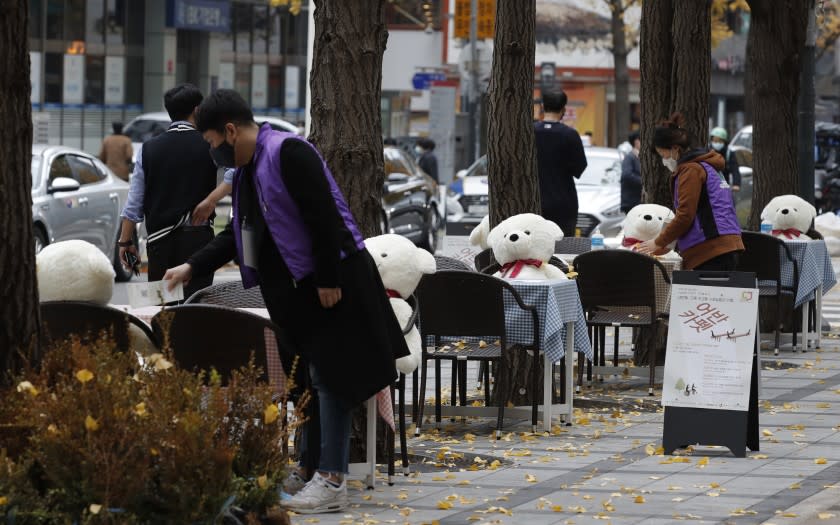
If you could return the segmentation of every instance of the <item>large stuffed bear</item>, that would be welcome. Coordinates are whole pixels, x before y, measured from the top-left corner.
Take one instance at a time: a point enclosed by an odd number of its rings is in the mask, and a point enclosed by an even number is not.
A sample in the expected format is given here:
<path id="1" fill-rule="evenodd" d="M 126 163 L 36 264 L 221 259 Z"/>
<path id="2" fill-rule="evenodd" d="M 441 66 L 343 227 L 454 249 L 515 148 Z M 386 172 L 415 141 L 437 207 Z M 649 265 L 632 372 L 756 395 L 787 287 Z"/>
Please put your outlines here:
<path id="1" fill-rule="evenodd" d="M 489 223 L 489 216 L 485 216 L 477 226 L 471 231 L 469 239 L 471 244 L 480 247 L 483 251 L 491 247 L 488 245 L 487 238 L 490 230 Z"/>
<path id="2" fill-rule="evenodd" d="M 674 218 L 674 212 L 667 207 L 655 204 L 640 204 L 629 210 L 625 220 L 621 248 L 635 250 L 636 244 L 657 238 L 668 221 Z M 672 251 L 677 242 L 672 242 L 668 247 Z M 671 251 L 666 256 L 677 255 Z"/>
<path id="3" fill-rule="evenodd" d="M 761 221 L 772 223 L 772 233 L 775 237 L 785 240 L 808 240 L 811 238 L 805 234 L 810 228 L 816 216 L 816 211 L 815 207 L 800 197 L 793 195 L 782 195 L 774 198 L 766 205 L 761 214 Z"/>
<path id="4" fill-rule="evenodd" d="M 565 279 L 566 275 L 562 270 L 548 263 L 554 252 L 555 242 L 563 238 L 563 233 L 558 225 L 536 214 L 519 214 L 504 220 L 491 230 L 486 241 L 493 250 L 494 258 L 502 266 L 495 275 L 501 278 L 530 280 Z"/>
<path id="5" fill-rule="evenodd" d="M 375 262 L 390 299 L 391 306 L 401 327 L 405 327 L 412 316 L 413 310 L 406 300 L 415 290 L 424 274 L 434 273 L 437 269 L 434 257 L 427 251 L 416 247 L 410 240 L 396 234 L 385 234 L 365 240 L 365 245 Z M 400 358 L 396 362 L 397 370 L 407 375 L 412 373 L 421 365 L 422 351 L 422 342 L 419 332 L 415 326 L 405 336 L 410 355 Z"/>
<path id="6" fill-rule="evenodd" d="M 83 301 L 105 306 L 110 302 L 113 292 L 115 273 L 110 260 L 97 248 L 92 244 L 81 240 L 70 240 L 58 242 L 47 246 L 36 256 L 36 269 L 40 301 Z M 135 326 L 129 324 L 129 333 L 132 349 L 140 354 L 149 355 L 158 351 L 142 330 Z"/>

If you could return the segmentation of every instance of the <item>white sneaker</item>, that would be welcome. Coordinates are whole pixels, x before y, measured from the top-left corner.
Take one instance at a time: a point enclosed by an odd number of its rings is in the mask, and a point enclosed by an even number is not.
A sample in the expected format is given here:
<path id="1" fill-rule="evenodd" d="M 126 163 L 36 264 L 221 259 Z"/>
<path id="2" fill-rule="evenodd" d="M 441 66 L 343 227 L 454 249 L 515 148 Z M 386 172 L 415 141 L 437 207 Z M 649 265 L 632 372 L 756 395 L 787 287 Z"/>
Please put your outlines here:
<path id="1" fill-rule="evenodd" d="M 296 494 L 290 498 L 279 503 L 283 508 L 301 514 L 312 514 L 334 512 L 338 512 L 347 508 L 349 504 L 347 494 L 346 481 L 343 480 L 340 486 L 336 487 L 323 478 L 320 474 L 316 473 L 312 479 Z"/>
<path id="2" fill-rule="evenodd" d="M 291 496 L 299 492 L 306 484 L 306 480 L 301 476 L 297 470 L 292 470 L 286 477 L 282 484 L 282 488 L 281 489 L 284 494 Z"/>

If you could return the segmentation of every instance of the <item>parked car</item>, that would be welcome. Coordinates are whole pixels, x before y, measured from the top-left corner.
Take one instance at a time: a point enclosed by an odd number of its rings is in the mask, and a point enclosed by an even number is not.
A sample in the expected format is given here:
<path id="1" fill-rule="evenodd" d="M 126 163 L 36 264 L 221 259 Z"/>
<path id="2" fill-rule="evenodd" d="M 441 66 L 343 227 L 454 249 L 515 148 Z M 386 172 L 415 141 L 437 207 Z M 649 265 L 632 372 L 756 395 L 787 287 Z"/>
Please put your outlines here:
<path id="1" fill-rule="evenodd" d="M 620 209 L 620 191 L 621 155 L 617 149 L 588 146 L 585 150 L 588 166 L 576 183 L 579 205 L 576 228 L 580 232 L 564 232 L 568 237 L 577 234 L 588 238 L 597 228 L 606 237 L 616 236 L 620 231 L 625 215 Z M 463 213 L 447 216 L 448 221 L 476 222 L 489 213 L 489 188 L 487 178 L 487 156 L 483 156 L 467 169 L 460 171 L 449 189 L 457 198 Z"/>
<path id="2" fill-rule="evenodd" d="M 443 224 L 439 210 L 437 183 L 418 166 L 410 154 L 398 147 L 386 146 L 384 152 L 386 181 L 382 201 L 383 210 L 382 217 L 382 231 L 405 236 L 418 246 L 426 249 L 432 253 L 436 250 L 438 237 Z"/>
<path id="3" fill-rule="evenodd" d="M 116 244 L 120 230 L 120 213 L 127 198 L 128 184 L 116 176 L 99 159 L 80 150 L 61 146 L 33 145 L 31 166 L 34 232 L 36 253 L 51 243 L 73 239 L 83 240 L 93 244 L 112 260 L 118 282 L 131 280 L 131 272 L 123 268 L 119 258 L 119 250 Z"/>

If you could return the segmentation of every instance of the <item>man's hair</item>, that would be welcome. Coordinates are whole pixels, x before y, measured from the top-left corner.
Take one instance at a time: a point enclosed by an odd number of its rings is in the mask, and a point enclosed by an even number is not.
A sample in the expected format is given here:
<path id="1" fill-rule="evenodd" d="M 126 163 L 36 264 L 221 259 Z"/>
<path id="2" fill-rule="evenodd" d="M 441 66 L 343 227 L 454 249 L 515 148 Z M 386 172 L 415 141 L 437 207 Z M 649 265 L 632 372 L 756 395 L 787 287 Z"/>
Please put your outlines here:
<path id="1" fill-rule="evenodd" d="M 422 138 L 417 141 L 419 146 L 428 151 L 432 151 L 434 150 L 436 145 L 434 141 L 428 138 Z"/>
<path id="2" fill-rule="evenodd" d="M 684 149 L 690 149 L 694 142 L 693 137 L 689 131 L 685 128 L 685 119 L 681 113 L 675 112 L 667 119 L 660 121 L 654 129 L 654 139 L 653 137 L 654 148 L 670 149 L 674 146 L 678 146 Z"/>
<path id="3" fill-rule="evenodd" d="M 122 134 L 123 128 L 123 124 L 124 123 L 115 121 L 116 122 L 112 122 L 112 129 L 114 134 L 118 135 Z"/>
<path id="4" fill-rule="evenodd" d="M 172 121 L 177 121 L 186 120 L 201 103 L 203 99 L 201 91 L 194 85 L 186 83 L 177 86 L 167 91 L 164 96 L 164 105 Z"/>
<path id="5" fill-rule="evenodd" d="M 197 111 L 196 118 L 196 128 L 202 133 L 208 130 L 213 130 L 223 134 L 226 123 L 232 123 L 237 126 L 254 123 L 254 117 L 251 109 L 247 103 L 235 90 L 221 89 L 212 94 L 202 102 Z"/>
<path id="6" fill-rule="evenodd" d="M 628 138 L 628 142 L 632 145 L 636 140 L 640 140 L 640 134 L 638 131 L 634 131 L 629 134 Z"/>
<path id="7" fill-rule="evenodd" d="M 544 111 L 554 113 L 561 112 L 564 110 L 567 103 L 567 95 L 561 90 L 557 91 L 551 92 L 546 92 L 542 94 L 542 98 Z"/>

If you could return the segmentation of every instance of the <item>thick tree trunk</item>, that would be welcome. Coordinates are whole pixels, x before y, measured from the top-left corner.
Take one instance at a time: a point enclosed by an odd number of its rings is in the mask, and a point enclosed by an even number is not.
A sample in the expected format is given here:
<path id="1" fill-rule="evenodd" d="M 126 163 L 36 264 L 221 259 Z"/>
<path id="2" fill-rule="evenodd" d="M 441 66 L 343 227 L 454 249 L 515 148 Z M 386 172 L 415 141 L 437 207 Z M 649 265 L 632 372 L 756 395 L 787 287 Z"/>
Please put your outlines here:
<path id="1" fill-rule="evenodd" d="M 310 139 L 320 150 L 344 194 L 363 235 L 369 237 L 381 234 L 382 205 L 381 200 L 385 180 L 380 106 L 383 56 L 388 36 L 384 20 L 385 0 L 314 0 L 315 39 L 312 71 L 310 81 L 312 93 L 312 125 Z M 361 461 L 364 457 L 365 415 L 364 406 L 354 412 L 351 448 L 351 461 Z M 384 449 L 380 432 L 379 458 Z"/>
<path id="2" fill-rule="evenodd" d="M 769 200 L 778 194 L 799 194 L 797 130 L 798 123 L 797 102 L 800 85 L 801 54 L 805 41 L 809 3 L 801 0 L 748 0 L 751 10 L 751 18 L 747 49 L 747 62 L 750 66 L 748 92 L 752 93 L 753 127 L 753 191 L 750 229 L 757 230 L 760 224 L 760 213 Z"/>
<path id="3" fill-rule="evenodd" d="M 383 55 L 388 35 L 384 20 L 384 0 L 315 0 L 315 38 L 313 64 L 310 81 L 312 92 L 312 128 L 310 139 L 320 150 L 343 192 L 365 237 L 379 235 L 382 212 L 381 198 L 385 180 L 380 105 Z"/>
<path id="4" fill-rule="evenodd" d="M 497 224 L 506 218 L 521 213 L 541 213 L 537 172 L 533 119 L 533 97 L 535 53 L 535 21 L 536 7 L 535 0 L 500 0 L 497 5 L 492 73 L 489 87 L 488 166 L 489 191 L 491 212 L 491 225 Z"/>
<path id="5" fill-rule="evenodd" d="M 3 51 L 0 57 L 0 148 L 0 253 L 0 297 L 5 298 L 0 314 L 0 385 L 10 380 L 9 373 L 18 369 L 23 359 L 36 359 L 38 350 L 39 304 L 36 277 L 32 213 L 31 186 L 32 125 L 30 100 L 29 57 L 27 46 L 28 24 L 28 2 L 24 0 L 8 0 L 0 3 L 0 47 Z"/>
<path id="6" fill-rule="evenodd" d="M 680 111 L 686 119 L 686 126 L 698 145 L 705 144 L 708 136 L 709 102 L 711 66 L 710 54 L 711 50 L 711 15 L 710 2 L 706 0 L 694 0 L 689 2 L 681 1 L 678 9 L 673 10 L 674 15 L 672 29 L 673 40 L 674 64 L 672 86 L 671 111 Z"/>
<path id="7" fill-rule="evenodd" d="M 628 52 L 627 48 L 624 18 L 626 0 L 610 0 L 610 6 L 612 13 L 612 51 L 614 62 L 615 102 L 615 126 L 616 136 L 611 138 L 610 142 L 616 145 L 624 141 L 630 131 L 631 108 L 630 103 L 630 77 L 627 62 Z"/>
<path id="8" fill-rule="evenodd" d="M 671 38 L 671 28 L 674 9 L 671 0 L 642 1 L 642 12 L 640 42 L 640 89 L 642 120 L 640 157 L 643 186 L 643 202 L 671 206 L 671 192 L 668 184 L 669 174 L 653 150 L 653 138 L 654 128 L 659 120 L 667 117 L 671 109 L 671 102 L 674 47 Z"/>

